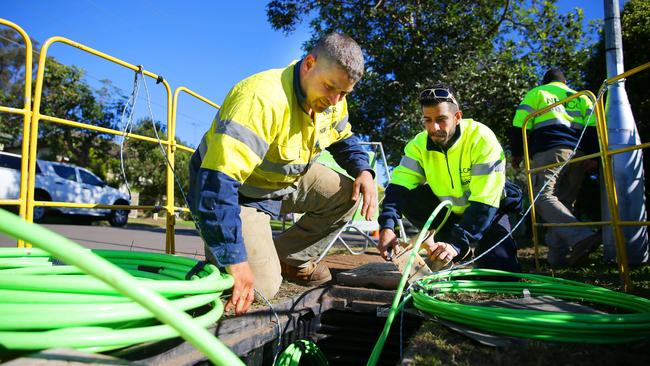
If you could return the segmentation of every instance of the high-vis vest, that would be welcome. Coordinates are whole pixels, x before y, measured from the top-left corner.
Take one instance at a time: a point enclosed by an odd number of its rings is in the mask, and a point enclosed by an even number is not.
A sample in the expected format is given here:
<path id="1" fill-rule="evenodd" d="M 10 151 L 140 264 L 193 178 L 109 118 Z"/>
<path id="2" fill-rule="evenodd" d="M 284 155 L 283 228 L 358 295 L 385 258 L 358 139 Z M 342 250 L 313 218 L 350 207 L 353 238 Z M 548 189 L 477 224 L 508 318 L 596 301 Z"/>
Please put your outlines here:
<path id="1" fill-rule="evenodd" d="M 391 182 L 405 187 L 410 190 L 426 182 L 434 193 L 441 201 L 449 200 L 453 203 L 452 212 L 461 215 L 472 201 L 481 203 L 498 208 L 502 197 L 505 183 L 505 158 L 502 148 L 493 132 L 487 126 L 471 119 L 462 119 L 457 127 L 460 131 L 460 136 L 446 152 L 441 150 L 427 150 L 428 135 L 426 131 L 420 133 L 406 145 L 400 165 L 394 169 Z"/>
<path id="2" fill-rule="evenodd" d="M 198 148 L 202 159 L 202 168 L 219 171 L 242 183 L 239 192 L 245 196 L 253 198 L 277 198 L 292 192 L 296 189 L 294 184 L 316 158 L 321 151 L 332 144 L 352 135 L 345 98 L 321 113 L 315 113 L 311 116 L 303 110 L 294 91 L 294 63 L 283 69 L 273 69 L 253 75 L 241 81 L 232 88 Z"/>
<path id="3" fill-rule="evenodd" d="M 562 126 L 578 130 L 582 130 L 585 125 L 590 126 L 595 126 L 595 117 L 592 113 L 593 108 L 593 104 L 590 99 L 585 96 L 581 96 L 556 107 L 545 113 L 536 117 L 527 123 L 527 129 L 538 129 L 544 127 L 554 126 L 558 127 Z M 522 128 L 525 118 L 531 113 L 568 97 L 576 93 L 576 91 L 570 88 L 565 84 L 561 82 L 553 82 L 532 89 L 528 92 L 518 107 L 513 122 L 513 126 Z M 586 119 L 591 115 L 589 121 Z"/>

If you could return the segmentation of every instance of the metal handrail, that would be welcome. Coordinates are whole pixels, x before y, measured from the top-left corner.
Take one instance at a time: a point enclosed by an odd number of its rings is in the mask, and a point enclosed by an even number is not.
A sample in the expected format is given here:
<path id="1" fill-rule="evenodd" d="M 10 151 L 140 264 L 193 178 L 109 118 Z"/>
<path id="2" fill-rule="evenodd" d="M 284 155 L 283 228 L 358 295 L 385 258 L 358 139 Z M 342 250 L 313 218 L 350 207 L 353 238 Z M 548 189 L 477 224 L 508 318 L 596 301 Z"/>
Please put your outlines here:
<path id="1" fill-rule="evenodd" d="M 650 142 L 630 147 L 613 150 L 609 149 L 607 128 L 604 110 L 604 104 L 602 98 L 597 100 L 594 94 L 589 91 L 582 91 L 534 112 L 526 116 L 522 128 L 525 170 L 529 195 L 531 203 L 531 217 L 536 268 L 539 272 L 539 239 L 536 227 L 568 227 L 613 225 L 615 243 L 617 254 L 617 262 L 622 284 L 625 291 L 632 291 L 632 285 L 629 274 L 627 255 L 624 238 L 621 226 L 630 226 L 649 225 L 650 221 L 621 221 L 619 212 L 615 181 L 613 176 L 611 159 L 613 155 L 650 147 Z M 535 117 L 545 113 L 554 108 L 582 95 L 587 96 L 594 104 L 599 145 L 599 152 L 592 154 L 570 159 L 567 164 L 575 163 L 593 158 L 600 157 L 603 167 L 603 174 L 609 207 L 611 214 L 611 220 L 603 221 L 568 223 L 537 223 L 535 208 L 533 204 L 535 195 L 532 188 L 532 174 L 541 171 L 563 165 L 565 161 L 534 168 L 530 168 L 530 163 L 526 129 L 528 122 Z M 650 62 L 606 80 L 600 90 L 598 95 L 605 93 L 603 89 L 610 85 L 639 72 L 650 68 Z"/>
<path id="2" fill-rule="evenodd" d="M 28 154 L 29 144 L 30 123 L 32 116 L 31 104 L 32 86 L 32 71 L 33 63 L 32 56 L 33 48 L 31 40 L 27 33 L 21 27 L 14 23 L 5 19 L 0 18 L 0 24 L 11 28 L 21 35 L 25 44 L 25 58 L 24 95 L 23 108 L 19 109 L 10 107 L 0 106 L 0 111 L 10 113 L 19 114 L 23 114 L 23 140 L 21 146 L 22 153 L 21 168 L 21 172 L 25 172 L 28 167 L 28 161 L 26 158 Z M 18 205 L 20 217 L 26 218 L 28 209 L 27 201 L 28 191 L 28 178 L 26 174 L 21 174 L 19 196 L 18 200 L 4 200 L 0 201 L 0 205 Z M 18 240 L 17 247 L 25 247 L 26 243 L 22 240 Z"/>

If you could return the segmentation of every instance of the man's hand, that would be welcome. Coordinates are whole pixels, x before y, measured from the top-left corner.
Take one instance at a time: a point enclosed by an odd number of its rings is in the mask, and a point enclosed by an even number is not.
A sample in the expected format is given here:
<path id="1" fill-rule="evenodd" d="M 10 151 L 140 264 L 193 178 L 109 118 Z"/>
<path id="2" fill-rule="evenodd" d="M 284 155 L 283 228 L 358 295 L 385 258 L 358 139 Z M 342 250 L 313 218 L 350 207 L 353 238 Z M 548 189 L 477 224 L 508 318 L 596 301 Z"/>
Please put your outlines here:
<path id="1" fill-rule="evenodd" d="M 254 299 L 254 278 L 248 262 L 247 261 L 227 266 L 226 271 L 234 277 L 234 284 L 231 298 L 228 301 L 225 306 L 225 311 L 229 311 L 230 309 L 234 308 L 236 315 L 241 315 L 247 312 Z"/>
<path id="2" fill-rule="evenodd" d="M 522 157 L 520 156 L 511 156 L 510 161 L 511 161 L 511 165 L 513 169 L 518 170 L 520 165 L 522 161 Z"/>
<path id="3" fill-rule="evenodd" d="M 367 220 L 371 220 L 377 207 L 376 186 L 372 174 L 366 170 L 360 173 L 356 178 L 353 185 L 352 201 L 356 202 L 359 198 L 360 192 L 363 196 L 363 204 L 361 213 Z"/>
<path id="4" fill-rule="evenodd" d="M 425 247 L 427 250 L 430 259 L 432 263 L 431 269 L 435 271 L 444 267 L 458 255 L 455 249 L 450 244 L 442 242 L 435 242 L 433 243 L 426 243 Z"/>
<path id="5" fill-rule="evenodd" d="M 389 260 L 388 255 L 388 250 L 393 247 L 394 247 L 397 242 L 397 237 L 395 233 L 392 229 L 386 228 L 381 230 L 377 247 L 381 255 L 385 260 Z"/>

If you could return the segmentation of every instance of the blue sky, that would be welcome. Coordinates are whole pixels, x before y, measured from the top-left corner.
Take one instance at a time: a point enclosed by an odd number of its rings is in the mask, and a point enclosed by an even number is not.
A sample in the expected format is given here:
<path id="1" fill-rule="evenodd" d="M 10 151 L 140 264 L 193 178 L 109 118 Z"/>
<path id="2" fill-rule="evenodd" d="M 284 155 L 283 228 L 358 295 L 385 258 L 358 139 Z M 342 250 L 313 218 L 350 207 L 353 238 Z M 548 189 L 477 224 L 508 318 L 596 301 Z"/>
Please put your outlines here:
<path id="1" fill-rule="evenodd" d="M 270 68 L 281 67 L 302 56 L 302 45 L 309 37 L 308 24 L 302 24 L 289 37 L 272 29 L 266 18 L 265 7 L 266 1 L 242 0 L 234 1 L 178 0 L 57 0 L 3 0 L 0 16 L 19 25 L 34 39 L 42 43 L 51 36 L 63 36 L 133 64 L 142 64 L 148 70 L 165 77 L 172 87 L 185 86 L 219 104 L 232 85 L 248 75 Z M 87 70 L 87 82 L 97 87 L 100 79 L 110 79 L 125 95 L 130 93 L 133 79 L 132 72 L 63 44 L 54 44 L 48 52 L 64 63 L 78 66 Z M 179 103 L 179 113 L 177 123 L 177 136 L 191 145 L 196 145 L 209 125 L 214 114 L 214 109 L 187 96 L 181 96 Z M 576 7 L 583 7 L 587 19 L 602 19 L 603 0 L 559 0 L 558 5 L 562 13 Z M 162 87 L 147 79 L 155 119 L 165 121 L 166 97 Z M 144 89 L 141 89 L 135 116 L 148 115 Z"/>

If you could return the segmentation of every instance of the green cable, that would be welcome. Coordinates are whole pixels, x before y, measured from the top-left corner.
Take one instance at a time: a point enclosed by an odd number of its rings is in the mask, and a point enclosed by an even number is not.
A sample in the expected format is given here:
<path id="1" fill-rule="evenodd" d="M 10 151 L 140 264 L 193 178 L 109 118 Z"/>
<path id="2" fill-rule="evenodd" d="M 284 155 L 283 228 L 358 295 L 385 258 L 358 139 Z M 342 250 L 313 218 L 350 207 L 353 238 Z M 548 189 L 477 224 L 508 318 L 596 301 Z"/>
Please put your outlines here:
<path id="1" fill-rule="evenodd" d="M 166 325 L 152 325 L 151 319 L 126 322 L 135 323 L 136 327 L 131 329 L 114 329 L 108 325 L 100 326 L 84 326 L 46 330 L 40 329 L 13 331 L 0 330 L 0 346 L 10 350 L 58 347 L 62 341 L 67 341 L 70 347 L 92 352 L 97 352 L 137 343 L 148 337 L 161 339 L 180 335 L 207 356 L 209 360 L 218 365 L 244 365 L 240 359 L 204 328 L 218 319 L 222 313 L 223 307 L 217 296 L 219 292 L 232 286 L 232 278 L 220 274 L 214 266 L 207 265 L 199 276 L 205 276 L 205 282 L 194 279 L 188 281 L 174 280 L 156 281 L 148 279 L 136 280 L 118 266 L 71 241 L 38 225 L 28 223 L 16 216 L 0 209 L 0 232 L 21 240 L 32 243 L 66 263 L 73 265 L 96 278 L 72 274 L 26 274 L 2 275 L 5 270 L 0 270 L 0 289 L 11 292 L 26 291 L 25 298 L 35 295 L 35 292 L 54 293 L 55 301 L 62 301 L 65 296 L 62 292 L 70 291 L 70 299 L 81 295 L 83 301 L 88 301 L 88 296 L 105 296 L 109 300 L 121 294 L 130 297 Z M 37 267 L 42 264 L 45 253 L 36 249 L 8 248 L 0 258 L 19 257 L 20 266 Z M 211 302 L 212 310 L 194 320 L 181 309 L 190 305 L 182 302 L 173 304 L 162 296 L 181 297 L 187 294 L 206 295 L 189 301 L 194 305 L 204 302 Z M 192 259 L 150 253 L 156 261 L 169 261 L 180 265 L 184 264 L 191 268 Z M 135 258 L 147 254 L 128 252 L 103 251 L 106 256 L 115 255 L 111 258 Z M 11 317 L 0 311 L 0 325 L 10 321 Z M 144 273 L 154 268 L 131 268 L 131 272 Z M 104 304 L 110 307 L 121 305 L 110 300 Z M 210 287 L 214 293 L 211 297 L 203 292 Z M 8 306 L 20 308 L 29 304 L 19 303 Z M 124 312 L 118 316 L 135 310 L 122 306 Z M 18 312 L 12 312 L 10 316 L 15 316 Z"/>
<path id="2" fill-rule="evenodd" d="M 467 325 L 480 330 L 503 335 L 551 341 L 605 344 L 606 343 L 621 343 L 646 339 L 650 336 L 650 300 L 643 298 L 573 281 L 532 274 L 511 273 L 502 271 L 482 269 L 461 269 L 434 274 L 424 278 L 411 288 L 410 293 L 416 308 L 433 316 Z M 537 310 L 516 309 L 454 303 L 440 298 L 446 294 L 467 292 L 480 293 L 522 294 L 526 289 L 532 295 L 549 295 L 564 299 L 583 301 L 591 303 L 618 307 L 628 312 L 620 314 L 548 312 Z M 468 276 L 510 276 L 527 282 L 508 282 L 461 280 Z"/>
<path id="3" fill-rule="evenodd" d="M 452 207 L 451 201 L 445 200 L 438 205 L 433 211 L 425 223 L 423 229 L 421 230 L 413 247 L 412 252 L 402 275 L 382 332 L 374 347 L 366 366 L 374 366 L 378 361 L 395 316 L 399 310 L 402 293 L 410 273 L 411 268 L 418 253 L 420 246 L 426 235 L 430 226 L 433 221 L 444 207 Z M 443 226 L 451 213 L 451 209 L 448 209 L 444 218 L 440 225 L 436 228 L 436 232 Z"/>
<path id="4" fill-rule="evenodd" d="M 312 365 L 316 366 L 321 365 L 325 366 L 329 364 L 326 358 L 320 349 L 311 340 L 298 340 L 289 345 L 279 356 L 274 366 L 297 366 L 301 364 L 306 365 Z"/>

